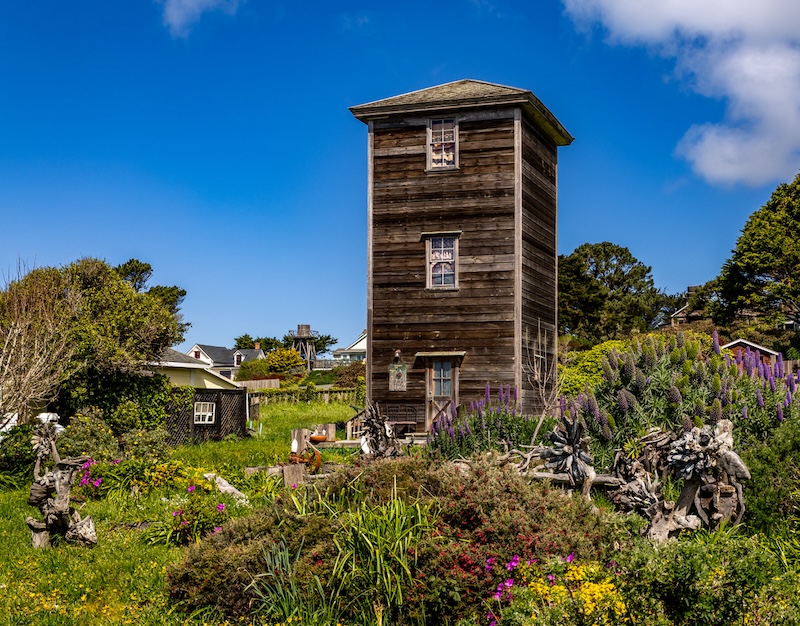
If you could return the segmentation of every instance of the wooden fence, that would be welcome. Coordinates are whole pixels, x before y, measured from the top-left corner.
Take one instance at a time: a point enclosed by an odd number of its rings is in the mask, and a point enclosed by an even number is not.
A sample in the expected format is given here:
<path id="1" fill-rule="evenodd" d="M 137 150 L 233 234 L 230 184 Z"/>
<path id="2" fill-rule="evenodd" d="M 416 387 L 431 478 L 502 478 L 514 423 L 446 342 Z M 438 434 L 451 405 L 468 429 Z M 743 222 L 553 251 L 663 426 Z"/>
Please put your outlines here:
<path id="1" fill-rule="evenodd" d="M 294 403 L 306 403 L 314 401 L 320 401 L 325 403 L 336 402 L 355 403 L 356 397 L 356 388 L 335 389 L 319 389 L 309 390 L 305 388 L 297 388 L 295 389 L 272 389 L 251 391 L 250 396 L 252 403 L 269 404 Z"/>
<path id="2" fill-rule="evenodd" d="M 270 389 L 276 389 L 280 387 L 280 380 L 276 378 L 271 379 L 237 381 L 235 382 L 249 390 Z"/>

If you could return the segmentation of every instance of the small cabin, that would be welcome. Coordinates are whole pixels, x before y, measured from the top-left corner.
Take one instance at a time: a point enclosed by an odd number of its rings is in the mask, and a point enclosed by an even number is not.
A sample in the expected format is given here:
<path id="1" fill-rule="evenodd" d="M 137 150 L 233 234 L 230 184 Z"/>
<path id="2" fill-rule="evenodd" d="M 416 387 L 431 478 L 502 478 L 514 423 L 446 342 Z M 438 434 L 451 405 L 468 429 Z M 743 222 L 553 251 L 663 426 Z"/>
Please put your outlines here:
<path id="1" fill-rule="evenodd" d="M 474 80 L 462 80 L 352 107 L 353 116 L 368 125 L 368 223 L 367 394 L 391 420 L 424 432 L 441 412 L 483 397 L 486 385 L 516 388 L 523 411 L 534 413 L 542 410 L 542 390 L 553 387 L 555 367 L 540 367 L 555 362 L 557 334 L 557 150 L 574 139 L 531 91 Z"/>

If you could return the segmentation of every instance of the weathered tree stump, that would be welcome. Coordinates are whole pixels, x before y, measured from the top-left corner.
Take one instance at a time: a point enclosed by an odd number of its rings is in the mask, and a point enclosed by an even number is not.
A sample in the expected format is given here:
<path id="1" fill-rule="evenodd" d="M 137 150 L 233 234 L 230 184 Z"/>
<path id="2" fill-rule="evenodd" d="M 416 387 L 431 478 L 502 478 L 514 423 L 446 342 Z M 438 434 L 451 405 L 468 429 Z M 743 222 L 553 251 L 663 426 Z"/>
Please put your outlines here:
<path id="1" fill-rule="evenodd" d="M 51 536 L 60 535 L 68 542 L 91 547 L 97 543 L 96 531 L 91 517 L 81 519 L 80 515 L 70 504 L 70 495 L 75 478 L 89 459 L 85 457 L 74 457 L 61 460 L 55 444 L 55 436 L 51 427 L 46 424 L 37 428 L 31 442 L 37 455 L 34 470 L 34 478 L 28 502 L 32 506 L 37 506 L 44 517 L 44 522 L 27 516 L 26 521 L 32 533 L 32 545 L 38 548 L 50 546 Z M 52 470 L 44 472 L 46 465 L 51 458 L 54 463 Z"/>

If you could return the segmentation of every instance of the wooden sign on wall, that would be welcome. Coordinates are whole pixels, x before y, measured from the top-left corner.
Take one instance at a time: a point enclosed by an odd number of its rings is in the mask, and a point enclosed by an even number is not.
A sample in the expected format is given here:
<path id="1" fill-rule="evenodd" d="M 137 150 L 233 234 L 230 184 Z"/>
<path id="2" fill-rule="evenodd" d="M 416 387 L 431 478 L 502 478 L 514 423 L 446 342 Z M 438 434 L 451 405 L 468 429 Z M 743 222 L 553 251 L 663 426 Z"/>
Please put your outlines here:
<path id="1" fill-rule="evenodd" d="M 407 384 L 407 366 L 402 364 L 390 364 L 389 369 L 389 391 L 394 391 L 405 392 Z"/>

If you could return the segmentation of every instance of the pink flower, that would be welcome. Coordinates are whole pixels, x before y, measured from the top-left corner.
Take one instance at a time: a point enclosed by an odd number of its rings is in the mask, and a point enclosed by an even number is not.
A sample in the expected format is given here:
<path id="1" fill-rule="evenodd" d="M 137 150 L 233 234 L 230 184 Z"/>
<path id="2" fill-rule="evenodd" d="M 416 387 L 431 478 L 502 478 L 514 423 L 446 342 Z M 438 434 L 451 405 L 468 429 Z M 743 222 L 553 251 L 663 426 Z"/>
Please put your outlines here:
<path id="1" fill-rule="evenodd" d="M 515 554 L 507 565 L 508 572 L 509 571 L 513 571 L 519 564 L 519 555 Z"/>
<path id="2" fill-rule="evenodd" d="M 504 581 L 504 585 L 506 588 L 510 588 L 513 587 L 514 581 L 514 579 L 506 579 L 505 583 Z"/>
<path id="3" fill-rule="evenodd" d="M 216 534 L 222 531 L 222 529 L 220 526 L 216 526 L 212 532 L 212 534 Z"/>
<path id="4" fill-rule="evenodd" d="M 574 559 L 574 552 L 572 552 L 567 556 L 566 561 L 566 562 L 571 563 Z"/>
<path id="5" fill-rule="evenodd" d="M 487 572 L 487 573 L 492 571 L 492 566 L 495 560 L 495 559 L 490 557 L 486 559 L 485 571 Z"/>
<path id="6" fill-rule="evenodd" d="M 294 490 L 297 488 L 297 484 L 295 483 L 294 483 L 291 485 L 291 489 Z"/>
<path id="7" fill-rule="evenodd" d="M 116 459 L 111 461 L 110 460 L 110 464 L 115 464 L 115 465 L 120 463 L 120 459 Z"/>
<path id="8" fill-rule="evenodd" d="M 189 485 L 187 488 L 187 492 L 190 493 L 194 492 L 196 488 L 196 486 L 194 485 Z"/>
<path id="9" fill-rule="evenodd" d="M 183 514 L 183 511 L 181 510 L 176 510 L 172 512 L 172 516 L 175 517 L 176 517 Z"/>
<path id="10" fill-rule="evenodd" d="M 102 478 L 97 478 L 93 483 L 93 484 L 95 487 L 99 487 L 100 486 L 102 482 Z"/>
<path id="11" fill-rule="evenodd" d="M 224 511 L 225 507 L 224 503 L 218 503 L 216 507 L 218 511 Z"/>
<path id="12" fill-rule="evenodd" d="M 554 585 L 555 583 L 555 579 L 556 579 L 555 575 L 551 574 L 548 574 L 547 579 L 549 580 L 551 585 Z"/>
<path id="13" fill-rule="evenodd" d="M 183 526 L 187 526 L 188 525 L 188 521 L 183 521 L 182 524 Z"/>

